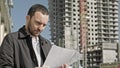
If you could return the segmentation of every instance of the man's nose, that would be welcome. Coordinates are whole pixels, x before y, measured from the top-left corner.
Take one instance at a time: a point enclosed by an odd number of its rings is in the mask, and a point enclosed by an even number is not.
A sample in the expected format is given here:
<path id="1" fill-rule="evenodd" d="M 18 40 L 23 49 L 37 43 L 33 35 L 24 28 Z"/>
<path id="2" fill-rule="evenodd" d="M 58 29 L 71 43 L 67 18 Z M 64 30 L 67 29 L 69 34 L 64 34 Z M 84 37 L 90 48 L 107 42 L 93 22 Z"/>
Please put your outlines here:
<path id="1" fill-rule="evenodd" d="M 44 26 L 42 25 L 40 25 L 39 28 L 40 31 L 43 30 Z"/>

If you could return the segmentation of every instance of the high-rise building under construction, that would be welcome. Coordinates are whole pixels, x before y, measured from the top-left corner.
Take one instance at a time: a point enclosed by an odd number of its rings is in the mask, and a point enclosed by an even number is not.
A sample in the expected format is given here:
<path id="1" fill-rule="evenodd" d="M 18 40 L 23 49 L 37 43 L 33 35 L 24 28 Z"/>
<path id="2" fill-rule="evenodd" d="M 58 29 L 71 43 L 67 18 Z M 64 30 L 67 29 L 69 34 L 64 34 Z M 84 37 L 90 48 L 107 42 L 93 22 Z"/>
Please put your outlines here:
<path id="1" fill-rule="evenodd" d="M 55 44 L 60 46 L 74 49 L 79 50 L 79 51 L 84 52 L 84 59 L 87 58 L 87 52 L 84 50 L 86 50 L 88 46 L 92 46 L 96 45 L 101 46 L 104 44 L 102 43 L 117 43 L 119 42 L 118 31 L 118 1 L 120 0 L 48 0 L 49 2 L 50 21 L 51 35 L 51 41 L 55 43 Z M 83 63 L 86 64 L 87 62 Z"/>

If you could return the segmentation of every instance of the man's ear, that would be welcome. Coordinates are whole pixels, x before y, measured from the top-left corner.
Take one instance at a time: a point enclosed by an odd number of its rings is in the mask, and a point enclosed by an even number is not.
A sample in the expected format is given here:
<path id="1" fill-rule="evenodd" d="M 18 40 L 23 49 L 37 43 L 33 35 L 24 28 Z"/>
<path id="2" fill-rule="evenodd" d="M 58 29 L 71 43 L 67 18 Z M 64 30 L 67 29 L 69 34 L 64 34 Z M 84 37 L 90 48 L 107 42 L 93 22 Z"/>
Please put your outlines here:
<path id="1" fill-rule="evenodd" d="M 26 22 L 28 23 L 30 20 L 30 16 L 28 14 L 26 17 Z"/>

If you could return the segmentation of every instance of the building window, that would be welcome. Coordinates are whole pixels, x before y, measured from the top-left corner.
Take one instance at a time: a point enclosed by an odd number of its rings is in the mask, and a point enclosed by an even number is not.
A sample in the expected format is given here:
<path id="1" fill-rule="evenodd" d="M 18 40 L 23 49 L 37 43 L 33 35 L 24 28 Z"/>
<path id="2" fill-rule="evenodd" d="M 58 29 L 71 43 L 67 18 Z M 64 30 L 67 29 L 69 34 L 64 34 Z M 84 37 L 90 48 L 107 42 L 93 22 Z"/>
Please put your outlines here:
<path id="1" fill-rule="evenodd" d="M 93 9 L 93 7 L 90 8 Z"/>
<path id="2" fill-rule="evenodd" d="M 93 13 L 93 11 L 90 12 Z"/>
<path id="3" fill-rule="evenodd" d="M 76 18 L 73 18 L 73 20 L 76 20 Z"/>
<path id="4" fill-rule="evenodd" d="M 73 16 L 76 16 L 76 14 L 73 14 Z"/>
<path id="5" fill-rule="evenodd" d="M 4 17 L 1 17 L 1 23 L 4 23 Z"/>
<path id="6" fill-rule="evenodd" d="M 72 1 L 75 2 L 75 0 Z"/>
<path id="7" fill-rule="evenodd" d="M 96 3 L 93 4 L 96 5 Z"/>
<path id="8" fill-rule="evenodd" d="M 74 27 L 74 31 L 76 28 L 77 27 Z"/>
<path id="9" fill-rule="evenodd" d="M 72 6 L 75 7 L 75 5 Z"/>
<path id="10" fill-rule="evenodd" d="M 58 1 L 61 3 L 63 3 L 63 1 L 61 0 Z"/>
<path id="11" fill-rule="evenodd" d="M 76 11 L 74 8 L 73 11 Z"/>
<path id="12" fill-rule="evenodd" d="M 91 44 L 90 41 L 89 44 Z"/>
<path id="13" fill-rule="evenodd" d="M 76 25 L 76 23 L 73 24 Z"/>

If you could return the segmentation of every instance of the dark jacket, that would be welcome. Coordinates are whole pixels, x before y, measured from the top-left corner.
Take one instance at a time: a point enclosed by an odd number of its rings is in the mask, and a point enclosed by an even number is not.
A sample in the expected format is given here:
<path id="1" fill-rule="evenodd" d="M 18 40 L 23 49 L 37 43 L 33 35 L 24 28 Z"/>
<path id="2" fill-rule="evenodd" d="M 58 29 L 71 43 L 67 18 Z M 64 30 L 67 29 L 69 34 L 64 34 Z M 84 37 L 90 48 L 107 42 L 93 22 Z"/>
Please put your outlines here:
<path id="1" fill-rule="evenodd" d="M 2 44 L 0 48 L 0 68 L 33 68 L 38 66 L 38 64 L 35 53 L 32 46 L 32 41 L 30 35 L 26 33 L 25 27 L 23 27 L 17 32 L 11 33 L 7 35 L 4 39 Z M 41 55 L 42 61 L 40 62 L 42 62 L 41 66 L 43 64 L 46 58 L 51 47 L 51 45 L 49 41 L 40 36 L 39 35 L 40 42 L 40 46 L 41 44 L 40 49 Z"/>

